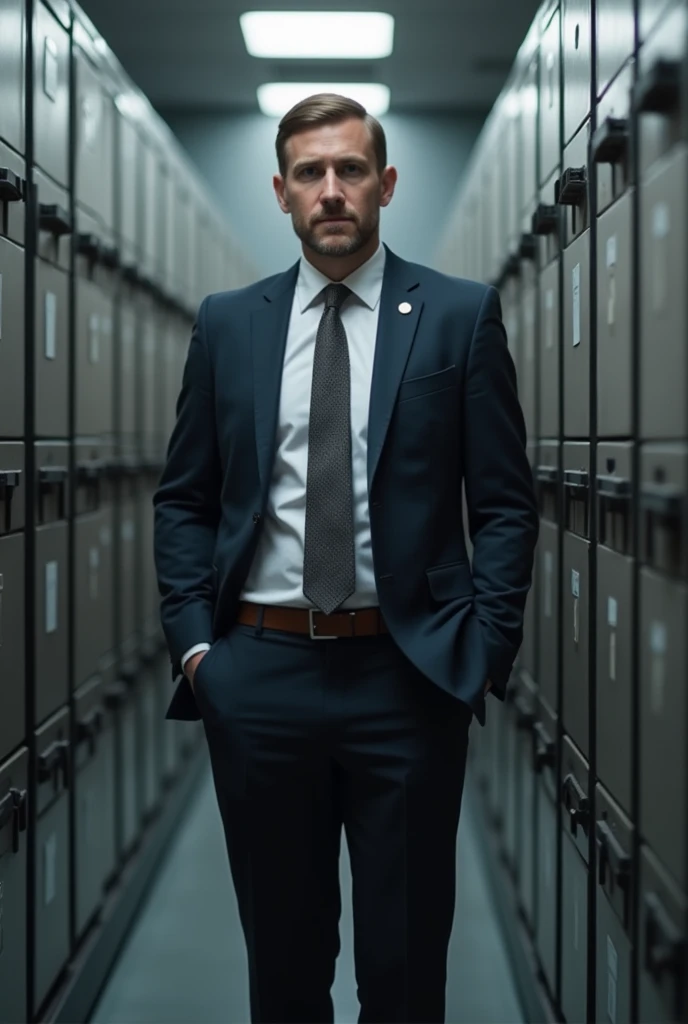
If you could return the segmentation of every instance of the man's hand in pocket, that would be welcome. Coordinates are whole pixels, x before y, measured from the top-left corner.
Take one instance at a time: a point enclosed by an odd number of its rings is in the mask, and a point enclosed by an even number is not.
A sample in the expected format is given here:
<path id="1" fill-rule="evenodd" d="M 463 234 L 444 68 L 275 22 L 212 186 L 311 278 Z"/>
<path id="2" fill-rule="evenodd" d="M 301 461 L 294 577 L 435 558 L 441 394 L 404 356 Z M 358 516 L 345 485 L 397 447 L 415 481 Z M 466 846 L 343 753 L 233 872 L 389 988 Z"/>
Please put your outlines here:
<path id="1" fill-rule="evenodd" d="M 192 690 L 195 696 L 194 683 L 194 677 L 199 664 L 208 652 L 206 651 L 202 651 L 192 656 L 185 665 L 185 673 L 190 683 Z"/>

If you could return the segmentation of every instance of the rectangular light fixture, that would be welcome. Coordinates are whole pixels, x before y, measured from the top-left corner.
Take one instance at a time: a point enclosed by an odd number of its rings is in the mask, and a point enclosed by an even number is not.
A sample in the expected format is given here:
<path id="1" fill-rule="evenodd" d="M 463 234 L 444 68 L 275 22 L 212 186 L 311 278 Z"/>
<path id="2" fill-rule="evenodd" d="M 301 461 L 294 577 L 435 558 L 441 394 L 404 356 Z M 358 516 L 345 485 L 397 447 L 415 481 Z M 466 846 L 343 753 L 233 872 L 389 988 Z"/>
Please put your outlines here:
<path id="1" fill-rule="evenodd" d="M 394 19 L 390 14 L 375 12 L 298 12 L 252 11 L 240 15 L 240 23 L 248 53 L 255 57 L 278 59 L 289 58 L 314 59 L 380 59 L 389 56 L 393 51 Z"/>
<path id="2" fill-rule="evenodd" d="M 350 84 L 286 83 L 268 83 L 259 87 L 257 93 L 261 113 L 271 117 L 282 117 L 296 104 L 307 97 L 320 93 L 335 93 L 355 100 L 363 105 L 372 116 L 379 117 L 386 113 L 390 104 L 390 90 L 388 86 L 372 83 Z"/>

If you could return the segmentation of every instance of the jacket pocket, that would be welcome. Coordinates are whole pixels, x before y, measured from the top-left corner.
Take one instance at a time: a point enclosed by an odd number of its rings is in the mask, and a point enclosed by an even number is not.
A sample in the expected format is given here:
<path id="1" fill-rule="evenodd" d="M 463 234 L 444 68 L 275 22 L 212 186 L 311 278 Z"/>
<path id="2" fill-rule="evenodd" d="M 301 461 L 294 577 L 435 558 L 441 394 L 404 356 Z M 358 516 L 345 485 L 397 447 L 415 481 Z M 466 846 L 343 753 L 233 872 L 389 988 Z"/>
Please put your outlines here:
<path id="1" fill-rule="evenodd" d="M 398 391 L 398 402 L 431 394 L 456 386 L 456 366 L 454 364 L 435 373 L 418 377 L 401 380 Z"/>
<path id="2" fill-rule="evenodd" d="M 470 564 L 466 559 L 462 561 L 433 567 L 426 570 L 429 588 L 433 598 L 440 602 L 462 597 L 473 597 L 475 590 Z"/>

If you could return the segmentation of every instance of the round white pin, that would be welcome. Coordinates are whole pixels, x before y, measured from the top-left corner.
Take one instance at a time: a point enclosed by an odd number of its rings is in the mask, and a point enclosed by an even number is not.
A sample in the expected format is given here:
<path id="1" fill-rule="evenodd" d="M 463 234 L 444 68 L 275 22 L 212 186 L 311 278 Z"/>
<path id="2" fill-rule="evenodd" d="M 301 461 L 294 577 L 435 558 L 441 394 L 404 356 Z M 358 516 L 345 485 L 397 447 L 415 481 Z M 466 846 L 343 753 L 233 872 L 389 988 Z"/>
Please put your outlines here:
<path id="1" fill-rule="evenodd" d="M 411 312 L 412 308 L 411 304 L 407 302 L 402 302 L 398 308 L 400 313 L 407 314 Z"/>

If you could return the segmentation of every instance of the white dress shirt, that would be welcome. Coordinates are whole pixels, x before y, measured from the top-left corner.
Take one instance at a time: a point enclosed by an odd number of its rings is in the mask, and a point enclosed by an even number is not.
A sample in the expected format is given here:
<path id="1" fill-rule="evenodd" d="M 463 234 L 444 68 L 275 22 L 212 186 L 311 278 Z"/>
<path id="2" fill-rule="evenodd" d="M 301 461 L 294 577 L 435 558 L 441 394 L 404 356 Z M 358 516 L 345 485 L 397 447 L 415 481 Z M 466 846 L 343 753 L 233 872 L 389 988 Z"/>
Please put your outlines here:
<path id="1" fill-rule="evenodd" d="M 265 516 L 256 554 L 240 597 L 244 601 L 274 606 L 311 607 L 303 592 L 303 578 L 309 419 L 314 353 L 317 332 L 324 307 L 325 289 L 331 282 L 302 256 L 292 309 L 284 359 L 274 466 Z M 386 252 L 381 243 L 374 255 L 343 282 L 351 291 L 339 310 L 348 340 L 351 376 L 352 475 L 356 572 L 356 590 L 342 605 L 343 610 L 379 605 L 374 575 L 368 501 L 367 472 L 367 439 L 370 396 Z M 191 655 L 210 649 L 206 642 L 190 648 L 182 657 L 182 669 Z"/>

